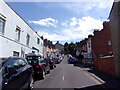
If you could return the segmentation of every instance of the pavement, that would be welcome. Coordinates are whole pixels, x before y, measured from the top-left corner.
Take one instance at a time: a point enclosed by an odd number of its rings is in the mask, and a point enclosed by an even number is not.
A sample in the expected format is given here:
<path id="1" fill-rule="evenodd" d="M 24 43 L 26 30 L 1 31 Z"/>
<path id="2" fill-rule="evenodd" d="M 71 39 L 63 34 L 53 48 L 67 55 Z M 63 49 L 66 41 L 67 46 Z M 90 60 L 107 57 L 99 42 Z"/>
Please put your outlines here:
<path id="1" fill-rule="evenodd" d="M 91 69 L 88 67 L 83 66 L 85 65 L 79 64 L 74 65 L 83 69 L 85 71 L 90 75 L 100 82 L 103 83 L 101 82 L 106 82 L 103 84 L 103 88 L 104 87 L 108 89 L 113 89 L 120 90 L 120 78 L 109 75 L 103 72 L 98 71 L 94 69 Z"/>
<path id="2" fill-rule="evenodd" d="M 47 77 L 43 80 L 39 80 L 35 81 L 34 85 L 34 89 L 51 90 L 72 90 L 87 89 L 93 89 L 100 88 L 110 90 L 105 87 L 106 81 L 100 77 L 94 72 L 90 69 L 88 68 L 84 68 L 79 65 L 68 64 L 66 55 L 65 57 L 61 63 L 57 65 L 57 67 L 53 70 L 50 72 L 51 73 L 45 76 Z"/>

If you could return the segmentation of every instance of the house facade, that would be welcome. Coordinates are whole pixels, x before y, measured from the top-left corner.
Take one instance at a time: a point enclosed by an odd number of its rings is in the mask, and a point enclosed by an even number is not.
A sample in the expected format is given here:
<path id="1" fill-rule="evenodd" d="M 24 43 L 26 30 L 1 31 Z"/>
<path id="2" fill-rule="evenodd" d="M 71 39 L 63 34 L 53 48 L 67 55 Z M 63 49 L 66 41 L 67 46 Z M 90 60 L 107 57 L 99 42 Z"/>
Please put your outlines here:
<path id="1" fill-rule="evenodd" d="M 120 32 L 120 1 L 118 0 L 119 1 L 114 0 L 117 2 L 114 2 L 109 16 L 110 21 L 110 25 L 112 37 L 113 50 L 115 63 L 115 71 L 117 76 L 120 77 L 120 34 L 119 36 Z"/>
<path id="2" fill-rule="evenodd" d="M 58 54 L 63 54 L 64 52 L 64 46 L 63 45 L 58 42 L 60 41 L 57 41 L 56 45 L 55 43 L 55 48 Z"/>
<path id="3" fill-rule="evenodd" d="M 44 40 L 44 58 L 50 57 L 54 57 L 52 58 L 56 57 L 57 53 L 57 49 L 56 51 L 54 44 L 53 46 L 52 41 L 45 39 Z"/>
<path id="4" fill-rule="evenodd" d="M 96 69 L 103 72 L 113 75 L 115 75 L 115 70 L 114 57 L 113 53 L 112 44 L 111 35 L 109 22 L 105 21 L 104 23 L 103 21 L 103 29 L 99 31 L 94 31 L 94 36 L 92 38 L 92 46 L 93 54 L 93 58 L 95 69 Z"/>
<path id="5" fill-rule="evenodd" d="M 2 0 L 0 0 L 0 48 L 1 52 L 0 53 L 0 57 L 4 57 L 15 56 L 24 57 L 29 53 L 33 52 L 35 53 L 39 53 L 42 57 L 43 55 L 43 41 L 39 35 L 22 19 L 15 11 Z"/>

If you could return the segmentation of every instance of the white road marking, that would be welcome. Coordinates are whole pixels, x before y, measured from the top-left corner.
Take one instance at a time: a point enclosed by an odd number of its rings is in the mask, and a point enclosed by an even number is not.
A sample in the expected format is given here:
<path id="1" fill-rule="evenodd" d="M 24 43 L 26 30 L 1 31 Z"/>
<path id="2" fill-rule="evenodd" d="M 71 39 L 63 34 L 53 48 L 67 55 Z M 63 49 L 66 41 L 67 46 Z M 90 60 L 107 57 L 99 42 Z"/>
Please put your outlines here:
<path id="1" fill-rule="evenodd" d="M 103 81 L 102 83 L 94 78 L 91 74 L 90 76 L 86 71 L 85 74 L 95 81 L 97 84 L 103 84 L 104 82 L 102 79 L 101 81 Z M 94 76 L 95 76 L 95 75 L 94 74 Z"/>
<path id="2" fill-rule="evenodd" d="M 62 79 L 64 80 L 64 75 Z"/>
<path id="3" fill-rule="evenodd" d="M 59 89 L 62 90 L 62 88 Z"/>

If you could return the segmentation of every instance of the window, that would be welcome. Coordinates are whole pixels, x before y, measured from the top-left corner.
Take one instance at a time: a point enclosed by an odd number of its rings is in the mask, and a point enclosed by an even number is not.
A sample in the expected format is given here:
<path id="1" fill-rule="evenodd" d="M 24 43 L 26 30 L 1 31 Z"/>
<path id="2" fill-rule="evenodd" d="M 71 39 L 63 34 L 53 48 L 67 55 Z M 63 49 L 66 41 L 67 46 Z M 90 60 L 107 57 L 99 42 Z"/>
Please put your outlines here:
<path id="1" fill-rule="evenodd" d="M 20 41 L 20 33 L 21 31 L 19 27 L 17 25 L 16 32 L 16 40 L 19 41 Z"/>
<path id="2" fill-rule="evenodd" d="M 37 44 L 39 44 L 40 43 L 40 39 L 38 37 L 37 39 Z"/>
<path id="3" fill-rule="evenodd" d="M 4 20 L 0 18 L 0 33 L 4 33 L 5 20 Z"/>
<path id="4" fill-rule="evenodd" d="M 13 56 L 18 56 L 19 58 L 19 52 L 13 51 Z"/>
<path id="5" fill-rule="evenodd" d="M 30 46 L 29 45 L 30 39 L 30 35 L 28 34 L 27 33 L 26 41 L 26 45 Z"/>
<path id="6" fill-rule="evenodd" d="M 89 41 L 88 43 L 88 47 L 91 47 L 91 45 Z"/>
<path id="7" fill-rule="evenodd" d="M 109 41 L 108 39 L 108 45 L 111 45 L 112 44 L 110 39 Z"/>

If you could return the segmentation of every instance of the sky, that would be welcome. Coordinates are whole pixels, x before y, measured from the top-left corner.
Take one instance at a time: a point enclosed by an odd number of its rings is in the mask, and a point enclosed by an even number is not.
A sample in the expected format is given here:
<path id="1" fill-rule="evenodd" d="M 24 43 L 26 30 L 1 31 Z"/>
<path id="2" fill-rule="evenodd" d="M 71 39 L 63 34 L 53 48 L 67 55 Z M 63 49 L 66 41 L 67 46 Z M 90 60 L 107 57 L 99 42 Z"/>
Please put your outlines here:
<path id="1" fill-rule="evenodd" d="M 53 44 L 57 42 L 55 41 L 58 41 L 63 44 L 66 42 L 70 43 L 71 42 L 78 42 L 88 37 L 89 34 L 93 34 L 94 29 L 99 29 L 100 31 L 103 27 L 102 25 L 103 21 L 109 20 L 107 19 L 109 16 L 109 15 L 113 2 L 113 0 L 106 0 L 106 2 L 102 0 L 98 2 L 8 2 L 8 3 L 23 19 L 36 31 L 37 31 L 40 36 L 42 36 L 47 39 L 53 41 Z"/>

